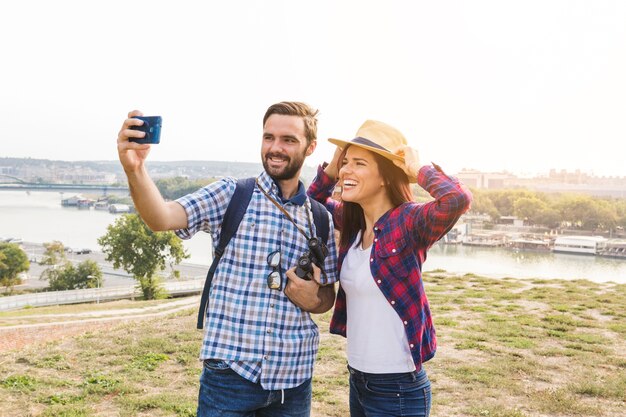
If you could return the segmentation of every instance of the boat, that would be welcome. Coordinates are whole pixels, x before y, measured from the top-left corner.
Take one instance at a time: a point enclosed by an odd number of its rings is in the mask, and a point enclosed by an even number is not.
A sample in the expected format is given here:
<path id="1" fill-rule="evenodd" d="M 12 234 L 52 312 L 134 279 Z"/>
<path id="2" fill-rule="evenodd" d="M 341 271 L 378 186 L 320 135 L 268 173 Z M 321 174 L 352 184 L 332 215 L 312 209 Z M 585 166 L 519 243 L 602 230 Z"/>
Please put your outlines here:
<path id="1" fill-rule="evenodd" d="M 11 237 L 7 238 L 0 238 L 0 242 L 7 243 L 18 244 L 18 245 L 23 243 L 23 240 L 20 238 L 16 238 Z"/>
<path id="2" fill-rule="evenodd" d="M 605 257 L 609 257 L 616 258 L 626 259 L 626 240 L 619 240 L 611 240 L 607 241 L 603 249 L 599 251 L 598 255 Z"/>
<path id="3" fill-rule="evenodd" d="M 109 209 L 109 203 L 106 201 L 99 201 L 95 203 L 94 208 L 96 210 L 101 210 L 108 211 Z"/>
<path id="4" fill-rule="evenodd" d="M 109 212 L 112 213 L 130 213 L 130 206 L 123 204 L 111 204 L 109 207 Z"/>
<path id="5" fill-rule="evenodd" d="M 474 233 L 464 237 L 462 244 L 468 246 L 491 247 L 500 247 L 505 245 L 506 241 L 506 236 L 502 234 L 484 233 Z"/>
<path id="6" fill-rule="evenodd" d="M 83 198 L 78 200 L 76 205 L 78 209 L 90 209 L 95 203 L 95 201 L 91 199 L 85 198 Z"/>
<path id="7" fill-rule="evenodd" d="M 555 239 L 553 248 L 553 252 L 558 253 L 583 254 L 596 255 L 603 251 L 606 245 L 607 239 L 601 236 L 560 236 Z"/>
<path id="8" fill-rule="evenodd" d="M 61 205 L 65 207 L 75 207 L 78 205 L 78 201 L 79 201 L 84 198 L 83 197 L 82 195 L 74 195 L 74 196 L 67 198 L 61 200 Z"/>
<path id="9" fill-rule="evenodd" d="M 551 249 L 551 242 L 546 240 L 532 239 L 517 238 L 512 240 L 507 243 L 506 247 L 510 249 L 519 250 L 523 250 L 545 252 L 549 252 Z"/>

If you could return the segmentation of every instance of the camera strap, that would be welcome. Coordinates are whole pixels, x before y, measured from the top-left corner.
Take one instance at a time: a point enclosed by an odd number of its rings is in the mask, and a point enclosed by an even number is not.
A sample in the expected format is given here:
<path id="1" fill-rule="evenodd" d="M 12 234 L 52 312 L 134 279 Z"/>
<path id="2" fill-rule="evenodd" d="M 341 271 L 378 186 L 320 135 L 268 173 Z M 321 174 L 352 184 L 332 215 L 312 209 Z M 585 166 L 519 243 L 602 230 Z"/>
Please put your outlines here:
<path id="1" fill-rule="evenodd" d="M 267 198 L 274 204 L 308 241 L 311 238 L 315 236 L 313 230 L 311 221 L 311 217 L 312 213 L 309 204 L 309 199 L 307 198 L 305 202 L 306 218 L 307 218 L 310 231 L 310 236 L 306 234 L 304 230 L 301 226 L 297 224 L 290 214 L 273 198 L 269 194 L 260 184 L 257 177 L 256 182 L 258 187 L 265 196 Z"/>

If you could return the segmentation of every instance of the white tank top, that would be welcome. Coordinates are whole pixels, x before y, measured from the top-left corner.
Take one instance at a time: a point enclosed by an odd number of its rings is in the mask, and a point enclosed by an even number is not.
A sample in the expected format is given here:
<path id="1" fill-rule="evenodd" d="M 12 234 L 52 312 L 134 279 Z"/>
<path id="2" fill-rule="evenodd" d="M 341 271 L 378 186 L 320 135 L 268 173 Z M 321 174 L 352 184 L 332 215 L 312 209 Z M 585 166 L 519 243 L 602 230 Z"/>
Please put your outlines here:
<path id="1" fill-rule="evenodd" d="M 346 294 L 347 312 L 347 346 L 348 362 L 350 366 L 363 372 L 372 373 L 390 373 L 411 372 L 416 370 L 410 351 L 408 342 L 401 319 L 386 299 L 374 281 L 370 268 L 370 257 L 371 247 L 363 250 L 361 246 L 356 244 L 349 250 L 343 262 L 340 277 L 341 285 Z M 356 243 L 361 238 L 357 235 Z"/>

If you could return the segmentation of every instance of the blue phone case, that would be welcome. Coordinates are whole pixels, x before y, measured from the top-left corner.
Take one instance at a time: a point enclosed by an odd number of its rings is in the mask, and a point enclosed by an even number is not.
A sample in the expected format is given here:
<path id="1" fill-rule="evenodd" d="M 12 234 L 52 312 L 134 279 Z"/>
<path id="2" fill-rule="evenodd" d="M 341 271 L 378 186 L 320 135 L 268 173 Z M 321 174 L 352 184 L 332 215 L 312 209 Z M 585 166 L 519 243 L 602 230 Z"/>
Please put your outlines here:
<path id="1" fill-rule="evenodd" d="M 144 124 L 141 126 L 132 126 L 131 129 L 145 132 L 146 134 L 144 138 L 129 138 L 129 141 L 138 143 L 143 144 L 160 144 L 160 135 L 162 123 L 162 119 L 161 116 L 136 116 L 132 118 L 140 119 L 144 121 Z"/>

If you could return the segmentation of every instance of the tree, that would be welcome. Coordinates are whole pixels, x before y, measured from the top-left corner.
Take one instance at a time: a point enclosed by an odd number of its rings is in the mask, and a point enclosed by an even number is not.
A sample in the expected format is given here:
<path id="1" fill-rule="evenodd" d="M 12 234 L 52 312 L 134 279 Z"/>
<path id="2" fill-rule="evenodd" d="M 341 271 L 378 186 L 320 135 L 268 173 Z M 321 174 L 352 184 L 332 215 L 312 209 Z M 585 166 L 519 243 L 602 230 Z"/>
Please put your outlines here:
<path id="1" fill-rule="evenodd" d="M 53 241 L 51 242 L 47 242 L 43 244 L 45 251 L 41 260 L 40 264 L 45 265 L 55 265 L 66 262 L 65 248 L 63 244 L 59 241 Z"/>
<path id="2" fill-rule="evenodd" d="M 145 299 L 155 299 L 164 295 L 160 283 L 160 278 L 156 275 L 156 271 L 163 271 L 167 264 L 178 264 L 184 259 L 190 257 L 185 251 L 180 239 L 171 232 L 152 232 L 137 214 L 128 214 L 120 217 L 113 224 L 108 226 L 106 234 L 98 239 L 107 261 L 112 262 L 115 268 L 122 268 L 133 276 L 138 282 Z"/>
<path id="3" fill-rule="evenodd" d="M 561 216 L 557 210 L 550 207 L 546 207 L 536 213 L 536 223 L 550 228 L 558 228 L 561 223 Z"/>
<path id="4" fill-rule="evenodd" d="M 535 224 L 539 223 L 538 218 L 539 213 L 546 210 L 548 206 L 545 202 L 536 197 L 521 197 L 515 200 L 513 204 L 514 215 L 529 222 L 531 224 Z"/>
<path id="5" fill-rule="evenodd" d="M 164 198 L 173 200 L 195 191 L 216 180 L 213 179 L 201 179 L 193 180 L 183 177 L 174 177 L 170 178 L 158 179 L 155 184 Z"/>
<path id="6" fill-rule="evenodd" d="M 473 195 L 471 210 L 472 213 L 481 214 L 485 214 L 489 215 L 492 221 L 497 220 L 500 216 L 498 210 L 490 198 L 488 194 L 478 191 L 472 191 Z"/>
<path id="7" fill-rule="evenodd" d="M 71 262 L 67 261 L 61 266 L 56 265 L 45 270 L 42 274 L 42 279 L 49 280 L 49 288 L 54 291 L 93 288 L 102 287 L 102 273 L 97 263 L 92 260 L 87 260 L 80 263 L 75 267 Z"/>
<path id="8" fill-rule="evenodd" d="M 21 279 L 17 276 L 21 273 L 29 270 L 30 266 L 27 255 L 18 245 L 10 243 L 0 243 L 0 285 L 5 286 L 5 293 L 12 293 L 14 285 L 21 284 Z"/>

